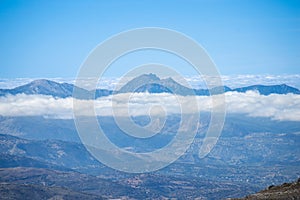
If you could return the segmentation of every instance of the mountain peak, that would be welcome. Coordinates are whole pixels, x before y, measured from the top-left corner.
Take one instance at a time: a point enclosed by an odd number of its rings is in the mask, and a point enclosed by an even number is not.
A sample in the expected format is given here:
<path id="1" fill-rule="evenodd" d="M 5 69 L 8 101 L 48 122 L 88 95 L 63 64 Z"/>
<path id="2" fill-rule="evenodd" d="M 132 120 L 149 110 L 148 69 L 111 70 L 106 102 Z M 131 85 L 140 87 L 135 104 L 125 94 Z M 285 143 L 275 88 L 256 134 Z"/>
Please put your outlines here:
<path id="1" fill-rule="evenodd" d="M 37 79 L 27 84 L 17 87 L 14 89 L 13 89 L 11 93 L 14 94 L 24 93 L 25 94 L 35 94 L 50 95 L 56 97 L 63 97 L 72 96 L 73 86 L 69 84 L 62 84 L 52 81 L 44 79 Z"/>
<path id="2" fill-rule="evenodd" d="M 137 90 L 140 87 L 144 85 L 154 83 L 158 83 L 160 82 L 160 78 L 154 74 L 152 73 L 148 73 L 150 74 L 143 74 L 134 78 L 125 84 L 118 92 L 124 93 L 129 92 L 133 92 Z"/>
<path id="3" fill-rule="evenodd" d="M 175 83 L 177 83 L 173 78 L 169 77 L 161 80 L 164 82 Z"/>
<path id="4" fill-rule="evenodd" d="M 37 87 L 41 88 L 44 87 L 52 87 L 60 85 L 60 83 L 57 83 L 57 82 L 45 79 L 35 79 L 37 80 L 33 80 L 33 81 L 21 86 L 20 86 L 16 88 L 28 87 L 32 88 Z"/>
<path id="5" fill-rule="evenodd" d="M 163 92 L 180 94 L 185 96 L 186 95 L 193 94 L 193 89 L 185 87 L 174 80 L 170 77 L 165 79 L 161 79 L 156 75 L 152 73 L 148 74 L 144 74 L 132 79 L 123 86 L 118 92 L 122 93 L 131 92 L 145 92 L 147 91 L 153 93 L 161 93 Z"/>
<path id="6" fill-rule="evenodd" d="M 157 75 L 153 73 L 148 73 L 150 74 L 144 74 L 139 76 L 133 79 L 141 79 L 145 80 L 146 79 L 154 81 L 159 81 L 160 79 Z"/>
<path id="7" fill-rule="evenodd" d="M 41 84 L 48 83 L 46 84 L 53 82 L 51 83 L 56 83 L 56 82 L 45 79 L 35 79 L 37 80 L 33 80 L 33 81 L 29 83 L 34 84 Z"/>
<path id="8" fill-rule="evenodd" d="M 249 91 L 253 91 L 253 90 L 257 91 L 261 94 L 263 95 L 278 94 L 286 94 L 291 93 L 296 94 L 300 94 L 300 91 L 296 88 L 289 86 L 285 84 L 281 84 L 279 85 L 255 85 L 239 88 L 234 89 L 233 91 L 244 92 Z"/>

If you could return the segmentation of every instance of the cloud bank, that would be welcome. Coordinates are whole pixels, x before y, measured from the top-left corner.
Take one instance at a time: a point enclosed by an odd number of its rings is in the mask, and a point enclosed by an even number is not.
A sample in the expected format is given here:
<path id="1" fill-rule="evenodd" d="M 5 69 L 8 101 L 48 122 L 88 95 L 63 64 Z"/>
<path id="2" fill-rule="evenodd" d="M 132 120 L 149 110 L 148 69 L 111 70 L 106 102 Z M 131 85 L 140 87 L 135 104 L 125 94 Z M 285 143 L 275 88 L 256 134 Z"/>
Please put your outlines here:
<path id="1" fill-rule="evenodd" d="M 121 94 L 114 96 L 103 97 L 94 101 L 95 113 L 99 116 L 109 116 L 114 115 L 121 116 L 128 115 L 135 116 L 153 114 L 165 114 L 192 113 L 197 110 L 197 106 L 202 111 L 210 111 L 212 107 L 212 102 L 211 97 L 205 96 L 190 97 L 176 96 L 164 93 L 160 94 L 138 93 L 132 94 Z M 267 96 L 261 95 L 252 91 L 246 93 L 230 92 L 225 93 L 226 107 L 226 113 L 241 113 L 256 117 L 267 117 L 275 120 L 288 121 L 300 121 L 300 95 L 289 94 L 285 95 L 274 94 Z M 55 98 L 51 96 L 39 95 L 30 95 L 21 94 L 14 96 L 0 97 L 0 115 L 5 116 L 41 116 L 55 118 L 69 119 L 73 118 L 73 98 Z M 85 115 L 91 115 L 87 112 L 85 113 L 89 100 L 78 100 L 77 108 Z M 197 105 L 190 104 L 194 100 L 190 98 L 196 98 Z M 180 105 L 184 103 L 184 111 Z M 111 109 L 113 104 L 114 110 Z"/>

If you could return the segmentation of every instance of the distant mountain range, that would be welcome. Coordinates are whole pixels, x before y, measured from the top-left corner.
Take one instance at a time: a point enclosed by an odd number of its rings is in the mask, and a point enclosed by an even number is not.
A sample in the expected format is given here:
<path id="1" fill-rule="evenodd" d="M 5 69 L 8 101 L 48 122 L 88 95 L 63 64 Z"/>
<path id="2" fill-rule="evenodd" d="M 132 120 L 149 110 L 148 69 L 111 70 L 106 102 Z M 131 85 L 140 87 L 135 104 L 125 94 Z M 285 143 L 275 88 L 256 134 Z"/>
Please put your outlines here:
<path id="1" fill-rule="evenodd" d="M 280 94 L 286 94 L 290 93 L 295 94 L 300 94 L 300 90 L 296 88 L 289 86 L 285 84 L 277 85 L 255 85 L 244 87 L 237 88 L 233 89 L 226 86 L 213 88 L 211 90 L 205 89 L 195 89 L 186 87 L 173 80 L 172 78 L 161 79 L 154 74 L 144 74 L 133 79 L 126 84 L 120 89 L 118 91 L 114 91 L 105 89 L 96 89 L 96 91 L 90 91 L 80 88 L 76 88 L 80 95 L 74 98 L 86 99 L 97 98 L 104 96 L 108 96 L 114 93 L 140 92 L 159 93 L 171 93 L 180 95 L 185 96 L 189 95 L 206 96 L 218 94 L 226 92 L 233 91 L 244 93 L 248 91 L 258 91 L 261 95 Z M 39 79 L 18 87 L 11 89 L 0 89 L 0 96 L 12 95 L 21 94 L 35 94 L 48 95 L 61 98 L 72 97 L 73 93 L 73 90 L 76 86 L 72 84 L 64 83 L 59 83 L 52 81 L 44 79 Z"/>
<path id="2" fill-rule="evenodd" d="M 64 196 L 65 190 L 61 191 L 61 187 L 67 189 L 72 197 L 74 192 L 91 194 L 110 199 L 166 199 L 176 198 L 181 199 L 219 199 L 233 197 L 240 197 L 257 192 L 268 185 L 286 182 L 298 177 L 299 163 L 300 128 L 298 122 L 287 122 L 273 121 L 269 119 L 245 117 L 239 115 L 229 116 L 226 121 L 222 135 L 210 155 L 203 159 L 199 159 L 197 155 L 209 122 L 210 114 L 203 114 L 200 130 L 188 151 L 174 163 L 161 171 L 147 174 L 126 174 L 112 170 L 95 160 L 82 144 L 74 141 L 76 132 L 70 120 L 63 120 L 47 119 L 40 117 L 0 117 L 0 200 L 13 194 L 19 194 L 16 190 L 18 188 L 27 195 L 41 189 L 41 195 L 46 195 L 48 200 L 54 194 Z M 157 147 L 157 143 L 168 144 L 170 134 L 177 130 L 181 118 L 174 118 L 166 123 L 167 130 L 161 133 L 150 143 L 142 139 L 131 139 L 117 127 L 112 118 L 100 117 L 101 127 L 113 143 L 121 148 L 129 149 L 136 149 L 141 148 L 149 152 L 152 146 Z M 82 196 L 83 200 L 88 198 Z M 17 134 L 17 137 L 10 134 Z M 52 187 L 56 187 L 55 192 Z"/>

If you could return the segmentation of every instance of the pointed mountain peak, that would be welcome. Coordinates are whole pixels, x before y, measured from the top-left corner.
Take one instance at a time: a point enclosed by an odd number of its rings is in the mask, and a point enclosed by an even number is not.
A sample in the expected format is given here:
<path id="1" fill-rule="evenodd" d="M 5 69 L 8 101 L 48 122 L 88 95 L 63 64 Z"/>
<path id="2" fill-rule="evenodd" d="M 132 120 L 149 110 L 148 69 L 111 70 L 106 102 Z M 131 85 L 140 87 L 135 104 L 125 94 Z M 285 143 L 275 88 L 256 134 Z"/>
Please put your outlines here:
<path id="1" fill-rule="evenodd" d="M 193 93 L 193 89 L 189 88 L 186 87 L 180 84 L 171 78 L 161 79 L 159 77 L 152 73 L 148 74 L 144 74 L 132 79 L 123 86 L 118 92 L 122 93 L 131 92 L 143 92 L 147 91 L 153 93 L 161 93 L 163 92 L 174 93 L 182 95 L 188 95 Z"/>
<path id="2" fill-rule="evenodd" d="M 150 73 L 148 74 L 144 74 L 139 76 L 133 79 L 151 80 L 149 81 L 160 81 L 160 79 L 156 74 Z"/>
<path id="3" fill-rule="evenodd" d="M 124 93 L 129 92 L 133 92 L 135 91 L 140 87 L 146 84 L 157 83 L 161 82 L 160 81 L 160 78 L 154 74 L 152 73 L 148 74 L 143 74 L 134 78 L 125 84 L 118 92 Z"/>
<path id="4" fill-rule="evenodd" d="M 287 84 L 280 84 L 280 87 L 285 88 L 292 87 L 287 85 Z"/>

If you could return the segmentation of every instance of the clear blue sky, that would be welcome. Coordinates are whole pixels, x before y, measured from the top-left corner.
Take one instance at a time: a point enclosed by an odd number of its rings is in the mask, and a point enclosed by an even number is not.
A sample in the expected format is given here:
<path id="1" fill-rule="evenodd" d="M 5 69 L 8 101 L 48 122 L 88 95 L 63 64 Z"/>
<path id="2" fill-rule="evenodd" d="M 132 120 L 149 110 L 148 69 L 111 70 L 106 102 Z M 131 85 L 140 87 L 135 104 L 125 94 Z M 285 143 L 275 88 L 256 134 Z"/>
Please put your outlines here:
<path id="1" fill-rule="evenodd" d="M 91 50 L 99 43 L 111 36 L 125 30 L 142 27 L 162 27 L 176 30 L 193 38 L 206 49 L 217 65 L 222 74 L 291 74 L 300 73 L 300 1 L 277 0 L 267 1 L 253 0 L 219 1 L 209 0 L 205 1 L 197 0 L 156 0 L 124 0 L 88 1 L 54 0 L 39 0 L 35 1 L 27 0 L 16 1 L 12 0 L 0 0 L 0 78 L 35 77 L 75 77 L 81 64 Z M 111 71 L 111 75 L 118 76 L 120 72 L 116 69 Z"/>

